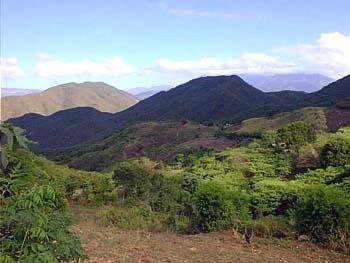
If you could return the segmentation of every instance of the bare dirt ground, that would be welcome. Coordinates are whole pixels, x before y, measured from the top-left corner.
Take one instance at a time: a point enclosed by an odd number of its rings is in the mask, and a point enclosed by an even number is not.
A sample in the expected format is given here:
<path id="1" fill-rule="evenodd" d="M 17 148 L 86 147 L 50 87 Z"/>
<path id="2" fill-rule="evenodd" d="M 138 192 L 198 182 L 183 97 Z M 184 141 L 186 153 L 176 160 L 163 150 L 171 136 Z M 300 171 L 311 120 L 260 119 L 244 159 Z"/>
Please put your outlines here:
<path id="1" fill-rule="evenodd" d="M 232 231 L 217 232 L 208 234 L 188 235 L 183 235 L 165 232 L 159 233 L 155 233 L 140 231 L 123 230 L 111 227 L 104 227 L 97 223 L 94 218 L 96 211 L 89 209 L 75 209 L 72 213 L 76 221 L 72 228 L 80 237 L 85 254 L 90 258 L 84 262 L 96 263 L 105 262 L 122 262 L 149 263 L 154 262 L 213 263 L 251 263 L 255 262 L 274 263 L 280 262 L 285 263 L 293 262 L 298 263 L 318 262 L 321 263 L 343 263 L 350 262 L 350 256 L 319 247 L 309 242 L 303 242 L 287 240 L 254 238 L 251 247 L 243 240 L 241 236 L 234 235 Z"/>

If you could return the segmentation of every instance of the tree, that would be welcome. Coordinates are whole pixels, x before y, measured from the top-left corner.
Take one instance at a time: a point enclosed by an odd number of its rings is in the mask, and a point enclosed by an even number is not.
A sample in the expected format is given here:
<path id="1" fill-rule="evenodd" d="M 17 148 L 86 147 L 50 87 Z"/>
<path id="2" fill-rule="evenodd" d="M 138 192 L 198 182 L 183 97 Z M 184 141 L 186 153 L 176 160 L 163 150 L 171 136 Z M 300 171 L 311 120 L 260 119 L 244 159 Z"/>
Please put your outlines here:
<path id="1" fill-rule="evenodd" d="M 27 140 L 24 136 L 24 132 L 20 129 L 7 124 L 2 124 L 0 129 L 1 141 L 1 149 L 0 190 L 1 194 L 0 199 L 0 248 L 1 252 L 0 257 L 0 262 L 58 262 L 62 260 L 71 260 L 81 258 L 81 249 L 79 239 L 72 233 L 68 229 L 68 223 L 67 219 L 57 213 L 60 201 L 53 187 L 49 185 L 40 185 L 38 182 L 32 183 L 33 171 L 29 169 L 22 162 L 14 161 L 6 155 L 5 150 L 13 155 L 18 155 L 19 147 L 26 147 Z"/>
<path id="2" fill-rule="evenodd" d="M 303 193 L 297 201 L 295 210 L 293 215 L 296 223 L 296 227 L 299 233 L 310 235 L 313 241 L 326 243 L 330 241 L 350 241 L 350 224 L 349 220 L 350 216 L 350 205 L 349 196 L 341 190 L 334 187 L 319 185 L 315 185 L 313 186 L 309 186 Z"/>
<path id="3" fill-rule="evenodd" d="M 314 142 L 316 138 L 316 134 L 315 130 L 310 123 L 302 121 L 298 121 L 286 125 L 279 129 L 278 128 L 277 135 L 277 141 L 280 143 L 285 144 L 286 148 L 291 149 L 296 149 L 298 150 L 299 148 L 307 143 Z"/>
<path id="4" fill-rule="evenodd" d="M 147 194 L 149 194 L 152 186 L 152 173 L 135 162 L 129 161 L 127 162 L 123 162 L 118 164 L 114 169 L 113 178 L 117 183 L 123 187 L 120 197 L 122 201 L 126 200 L 130 203 L 134 203 L 138 200 L 143 200 L 147 199 Z"/>
<path id="5" fill-rule="evenodd" d="M 229 226 L 233 224 L 234 219 L 236 210 L 233 203 L 233 192 L 229 188 L 222 184 L 218 182 L 214 181 L 207 181 L 200 185 L 195 194 L 195 204 L 198 214 L 198 225 L 201 230 L 207 232 L 219 230 Z"/>
<path id="6" fill-rule="evenodd" d="M 336 166 L 341 166 L 350 165 L 350 138 L 344 137 L 338 137 L 334 138 L 324 146 L 321 152 L 320 159 L 320 161 L 323 167 L 333 166 L 338 167 Z"/>

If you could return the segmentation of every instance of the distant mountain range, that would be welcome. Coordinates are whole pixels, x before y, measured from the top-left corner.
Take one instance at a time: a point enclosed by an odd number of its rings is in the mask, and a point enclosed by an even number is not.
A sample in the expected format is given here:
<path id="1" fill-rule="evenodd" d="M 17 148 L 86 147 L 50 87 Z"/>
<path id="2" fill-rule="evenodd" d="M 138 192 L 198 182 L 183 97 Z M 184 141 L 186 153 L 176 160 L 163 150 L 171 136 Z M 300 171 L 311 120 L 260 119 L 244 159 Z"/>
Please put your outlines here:
<path id="1" fill-rule="evenodd" d="M 154 95 L 155 94 L 161 91 L 166 91 L 172 88 L 174 86 L 166 85 L 157 85 L 159 86 L 143 87 L 139 87 L 127 90 L 128 93 L 132 94 L 141 99 L 144 99 Z"/>
<path id="2" fill-rule="evenodd" d="M 1 88 L 1 97 L 14 96 L 24 95 L 38 93 L 42 91 L 43 90 L 33 89 L 27 89 L 9 88 Z"/>
<path id="3" fill-rule="evenodd" d="M 279 112 L 292 110 L 307 106 L 330 106 L 350 96 L 350 75 L 328 85 L 319 91 L 310 94 L 292 91 L 272 92 L 265 93 L 248 84 L 239 77 L 233 76 L 204 77 L 192 80 L 166 92 L 162 92 L 141 101 L 135 105 L 121 112 L 113 114 L 101 112 L 90 108 L 77 108 L 58 112 L 48 117 L 33 114 L 29 114 L 22 117 L 9 120 L 12 124 L 26 129 L 29 138 L 39 142 L 34 148 L 38 149 L 66 147 L 98 140 L 106 137 L 118 129 L 137 122 L 167 120 L 191 120 L 203 123 L 218 122 L 227 122 L 236 123 L 242 120 L 252 117 L 268 116 Z"/>
<path id="4" fill-rule="evenodd" d="M 239 75 L 242 79 L 254 87 L 266 92 L 284 91 L 285 90 L 306 92 L 308 93 L 317 91 L 334 81 L 334 79 L 328 77 L 320 74 L 307 74 L 297 73 L 295 74 L 283 74 L 267 75 L 249 74 L 245 74 Z M 169 85 L 158 85 L 160 86 L 142 87 L 137 87 L 126 91 L 142 99 L 147 98 L 161 91 L 167 91 L 173 87 Z"/>
<path id="5" fill-rule="evenodd" d="M 269 76 L 250 74 L 242 74 L 241 77 L 247 82 L 257 88 L 263 91 L 267 92 L 287 90 L 308 92 L 308 93 L 317 91 L 335 80 L 320 74 L 298 74 L 278 74 Z"/>
<path id="6" fill-rule="evenodd" d="M 42 92 L 38 93 L 19 96 L 9 96 L 1 99 L 1 119 L 6 120 L 10 118 L 22 116 L 27 113 L 35 113 L 43 115 L 49 115 L 58 111 L 79 107 L 92 107 L 100 111 L 113 113 L 124 110 L 138 102 L 138 99 L 134 96 L 126 92 L 109 85 L 102 82 L 85 82 L 83 83 L 70 83 L 57 86 L 48 89 Z"/>

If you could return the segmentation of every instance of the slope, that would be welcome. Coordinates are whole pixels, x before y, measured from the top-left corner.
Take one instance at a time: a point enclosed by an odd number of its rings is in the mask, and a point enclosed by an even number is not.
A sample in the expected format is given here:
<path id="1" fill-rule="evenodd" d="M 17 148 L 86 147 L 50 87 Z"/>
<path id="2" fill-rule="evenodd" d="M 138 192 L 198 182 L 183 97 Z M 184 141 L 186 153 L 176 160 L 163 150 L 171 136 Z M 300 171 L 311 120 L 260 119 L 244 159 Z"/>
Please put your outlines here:
<path id="1" fill-rule="evenodd" d="M 118 126 L 114 120 L 114 116 L 112 113 L 100 112 L 93 108 L 80 107 L 57 112 L 49 116 L 44 116 L 33 113 L 27 114 L 19 118 L 9 120 L 10 123 L 16 126 L 23 127 L 26 131 L 27 137 L 39 143 L 39 144 L 32 146 L 33 150 L 40 148 L 53 147 L 63 147 L 77 144 L 94 140 L 99 140 L 112 133 Z"/>
<path id="2" fill-rule="evenodd" d="M 317 92 L 309 94 L 300 92 L 286 91 L 265 93 L 249 85 L 237 76 L 220 76 L 216 77 L 205 77 L 192 80 L 166 92 L 161 92 L 140 102 L 124 111 L 106 117 L 100 112 L 88 117 L 90 125 L 95 125 L 92 129 L 97 135 L 90 133 L 86 138 L 78 138 L 77 134 L 92 127 L 86 124 L 87 119 L 81 118 L 75 120 L 74 125 L 65 126 L 65 122 L 55 123 L 56 127 L 66 126 L 62 129 L 56 129 L 54 136 L 54 143 L 45 130 L 50 128 L 54 117 L 50 116 L 41 118 L 41 125 L 34 126 L 25 121 L 25 117 L 9 120 L 10 122 L 27 130 L 30 138 L 35 139 L 41 143 L 41 147 L 51 148 L 72 146 L 89 141 L 95 141 L 104 136 L 112 134 L 115 130 L 137 122 L 171 120 L 190 120 L 208 124 L 213 123 L 238 123 L 248 118 L 269 116 L 281 112 L 285 112 L 308 106 L 329 106 L 350 96 L 350 85 L 348 76 L 329 85 Z M 70 114 L 74 115 L 76 111 L 82 110 L 73 109 L 63 114 L 68 118 Z M 66 141 L 65 136 L 69 136 L 70 140 Z M 34 132 L 36 134 L 35 138 L 31 137 Z"/>
<path id="3" fill-rule="evenodd" d="M 48 89 L 40 93 L 20 96 L 15 96 L 5 97 L 1 99 L 2 104 L 1 115 L 2 120 L 21 116 L 27 113 L 37 113 L 43 115 L 49 115 L 58 111 L 78 107 L 93 107 L 100 111 L 108 112 L 112 112 L 114 113 L 125 109 L 135 104 L 138 100 L 133 96 L 110 85 L 100 82 L 86 82 L 82 83 L 70 83 L 57 86 Z"/>

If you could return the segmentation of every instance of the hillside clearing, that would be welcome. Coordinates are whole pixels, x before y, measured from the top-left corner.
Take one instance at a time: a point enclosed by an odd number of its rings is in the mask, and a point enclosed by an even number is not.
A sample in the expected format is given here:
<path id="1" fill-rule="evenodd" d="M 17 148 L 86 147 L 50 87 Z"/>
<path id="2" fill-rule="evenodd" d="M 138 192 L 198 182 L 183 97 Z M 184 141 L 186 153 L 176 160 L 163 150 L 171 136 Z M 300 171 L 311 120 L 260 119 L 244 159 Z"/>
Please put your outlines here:
<path id="1" fill-rule="evenodd" d="M 90 259 L 84 262 L 141 262 L 145 263 L 156 262 L 240 262 L 248 263 L 253 262 L 293 262 L 297 263 L 316 262 L 325 263 L 350 262 L 350 257 L 330 250 L 324 249 L 309 242 L 304 242 L 274 239 L 254 238 L 252 247 L 247 245 L 241 236 L 234 235 L 232 231 L 224 231 L 207 234 L 189 235 L 184 235 L 167 232 L 157 233 L 133 230 L 123 230 L 111 227 L 105 227 L 96 223 L 96 214 L 99 209 L 83 208 L 74 208 L 70 211 L 76 223 L 71 227 L 79 236 L 81 240 L 84 252 Z"/>

